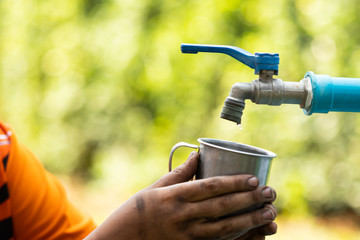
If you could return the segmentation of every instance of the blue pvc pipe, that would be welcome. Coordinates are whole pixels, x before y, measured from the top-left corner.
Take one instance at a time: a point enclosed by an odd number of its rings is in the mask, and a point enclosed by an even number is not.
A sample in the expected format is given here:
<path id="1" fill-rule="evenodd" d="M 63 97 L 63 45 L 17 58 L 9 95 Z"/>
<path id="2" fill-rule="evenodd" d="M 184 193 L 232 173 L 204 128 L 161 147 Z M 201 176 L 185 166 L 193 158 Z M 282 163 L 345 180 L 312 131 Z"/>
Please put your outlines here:
<path id="1" fill-rule="evenodd" d="M 360 112 L 360 78 L 349 78 L 331 77 L 327 75 L 314 74 L 313 72 L 307 72 L 304 76 L 310 78 L 312 86 L 313 98 L 309 109 L 304 110 L 305 114 L 310 115 L 313 113 L 328 113 L 329 111 L 344 112 Z"/>

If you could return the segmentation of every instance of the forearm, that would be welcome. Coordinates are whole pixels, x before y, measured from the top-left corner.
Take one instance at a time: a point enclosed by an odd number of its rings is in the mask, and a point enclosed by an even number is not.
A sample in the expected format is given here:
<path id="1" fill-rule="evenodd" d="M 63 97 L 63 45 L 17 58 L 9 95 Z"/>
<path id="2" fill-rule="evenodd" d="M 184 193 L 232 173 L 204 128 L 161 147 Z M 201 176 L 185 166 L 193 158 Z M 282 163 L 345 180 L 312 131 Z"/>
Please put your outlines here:
<path id="1" fill-rule="evenodd" d="M 121 206 L 114 211 L 107 219 L 85 238 L 85 240 L 97 240 L 102 239 L 111 240 L 124 239 L 139 240 L 145 238 L 141 238 L 141 219 L 138 218 L 137 209 L 133 202 L 133 197 L 126 202 Z"/>

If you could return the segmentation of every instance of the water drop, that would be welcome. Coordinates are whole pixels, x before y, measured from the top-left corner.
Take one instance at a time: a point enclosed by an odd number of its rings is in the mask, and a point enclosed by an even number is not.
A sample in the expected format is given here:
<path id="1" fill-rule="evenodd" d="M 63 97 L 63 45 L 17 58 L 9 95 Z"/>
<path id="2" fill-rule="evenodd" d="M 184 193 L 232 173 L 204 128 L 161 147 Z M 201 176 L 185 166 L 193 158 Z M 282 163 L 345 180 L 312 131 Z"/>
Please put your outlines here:
<path id="1" fill-rule="evenodd" d="M 242 125 L 240 124 L 237 125 L 240 130 L 242 129 Z"/>

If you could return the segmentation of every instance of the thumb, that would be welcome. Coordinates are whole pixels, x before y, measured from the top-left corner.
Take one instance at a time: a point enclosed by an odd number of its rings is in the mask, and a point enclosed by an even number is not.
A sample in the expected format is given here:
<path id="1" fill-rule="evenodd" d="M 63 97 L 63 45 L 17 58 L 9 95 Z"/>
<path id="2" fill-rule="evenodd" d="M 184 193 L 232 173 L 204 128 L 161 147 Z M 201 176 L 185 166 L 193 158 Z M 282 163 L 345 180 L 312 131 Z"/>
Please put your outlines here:
<path id="1" fill-rule="evenodd" d="M 179 183 L 188 181 L 192 179 L 198 167 L 199 153 L 198 153 L 194 151 L 192 152 L 191 152 L 186 162 L 181 165 L 173 170 L 162 177 L 152 185 L 149 187 L 152 188 L 163 187 Z"/>

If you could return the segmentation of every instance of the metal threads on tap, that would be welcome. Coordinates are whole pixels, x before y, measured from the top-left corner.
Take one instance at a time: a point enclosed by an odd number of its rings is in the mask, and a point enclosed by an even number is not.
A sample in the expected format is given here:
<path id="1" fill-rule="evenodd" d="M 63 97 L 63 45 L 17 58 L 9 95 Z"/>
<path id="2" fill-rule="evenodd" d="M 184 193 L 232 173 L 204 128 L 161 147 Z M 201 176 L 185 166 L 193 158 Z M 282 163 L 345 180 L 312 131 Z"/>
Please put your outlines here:
<path id="1" fill-rule="evenodd" d="M 231 97 L 227 97 L 225 101 L 224 106 L 221 113 L 221 118 L 235 122 L 239 125 L 241 124 L 241 118 L 243 114 L 243 111 L 245 107 L 245 101 L 241 99 L 236 99 Z"/>

